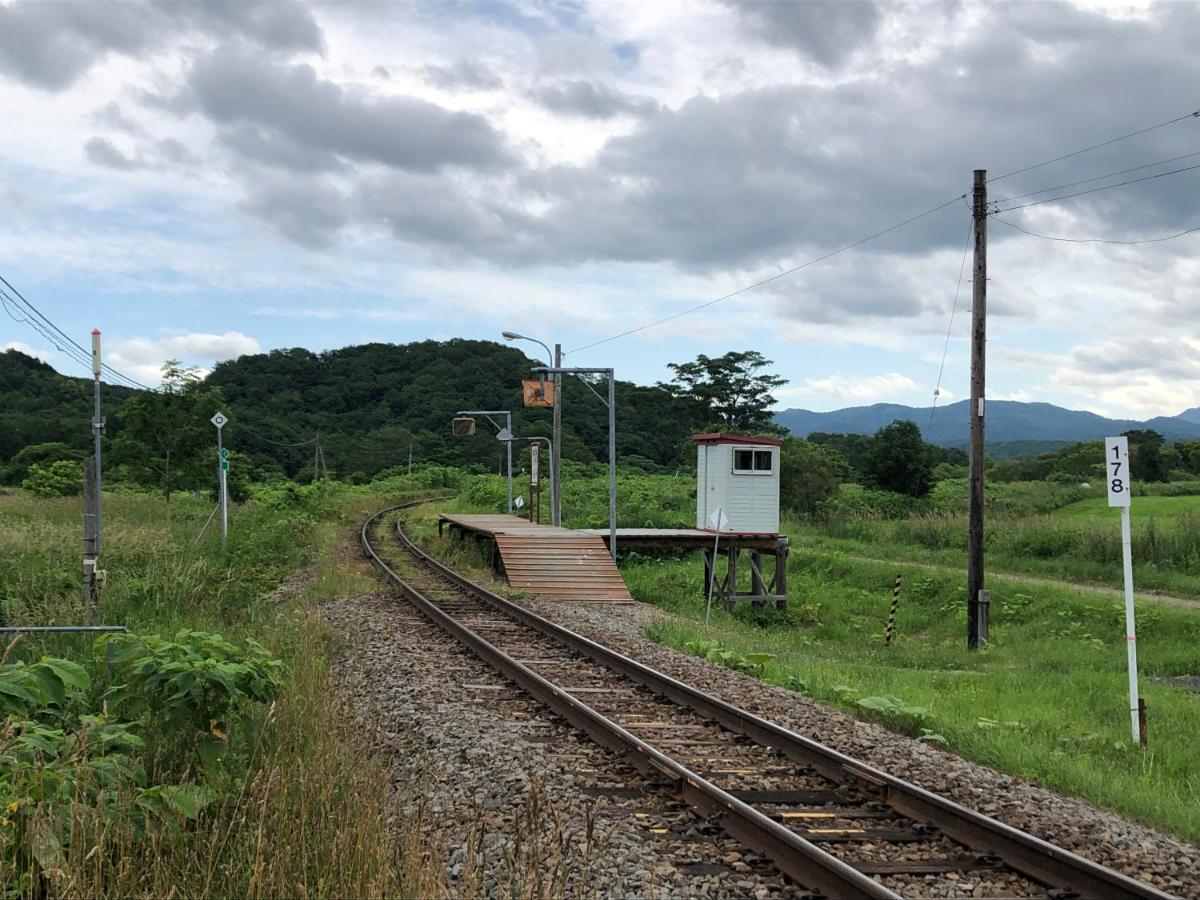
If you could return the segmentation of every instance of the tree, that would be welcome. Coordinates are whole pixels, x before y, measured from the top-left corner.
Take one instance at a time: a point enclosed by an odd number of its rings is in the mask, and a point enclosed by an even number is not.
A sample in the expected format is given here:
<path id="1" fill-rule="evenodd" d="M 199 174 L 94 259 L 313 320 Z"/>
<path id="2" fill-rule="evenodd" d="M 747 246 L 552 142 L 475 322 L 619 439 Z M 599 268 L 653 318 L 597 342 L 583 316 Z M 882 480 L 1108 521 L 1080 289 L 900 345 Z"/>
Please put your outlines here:
<path id="1" fill-rule="evenodd" d="M 820 446 L 798 438 L 786 438 L 781 450 L 780 473 L 780 503 L 782 508 L 810 515 L 817 511 L 821 503 L 836 494 L 839 483 L 839 471 L 845 463 L 836 459 L 834 453 Z"/>
<path id="2" fill-rule="evenodd" d="M 908 420 L 898 420 L 875 432 L 873 443 L 865 461 L 865 476 L 871 486 L 915 497 L 923 496 L 929 492 L 933 484 L 931 456 L 916 424 Z"/>
<path id="3" fill-rule="evenodd" d="M 167 360 L 162 367 L 162 389 L 157 392 L 142 392 L 130 398 L 121 409 L 120 416 L 124 427 L 122 437 L 113 444 L 116 461 L 127 466 L 136 479 L 146 484 L 159 485 L 169 502 L 173 490 L 198 488 L 215 476 L 215 440 L 210 420 L 223 403 L 220 389 L 205 386 L 196 367 L 182 368 L 178 360 Z"/>
<path id="4" fill-rule="evenodd" d="M 1164 435 L 1149 429 L 1128 430 L 1122 434 L 1127 437 L 1130 449 L 1130 469 L 1133 478 L 1146 482 L 1164 482 L 1169 480 L 1169 469 L 1163 458 Z"/>
<path id="5" fill-rule="evenodd" d="M 36 443 L 25 447 L 14 455 L 7 466 L 0 466 L 0 483 L 14 485 L 19 484 L 29 473 L 32 466 L 36 464 L 44 466 L 62 460 L 79 460 L 83 452 L 73 449 L 63 442 Z"/>
<path id="6" fill-rule="evenodd" d="M 774 423 L 769 408 L 776 402 L 770 391 L 787 383 L 786 379 L 772 374 L 758 374 L 760 370 L 774 364 L 756 351 L 732 351 L 713 359 L 701 353 L 693 362 L 667 365 L 676 374 L 671 382 L 658 385 L 676 396 L 697 402 L 721 425 L 733 431 L 756 433 L 783 433 L 782 429 Z"/>

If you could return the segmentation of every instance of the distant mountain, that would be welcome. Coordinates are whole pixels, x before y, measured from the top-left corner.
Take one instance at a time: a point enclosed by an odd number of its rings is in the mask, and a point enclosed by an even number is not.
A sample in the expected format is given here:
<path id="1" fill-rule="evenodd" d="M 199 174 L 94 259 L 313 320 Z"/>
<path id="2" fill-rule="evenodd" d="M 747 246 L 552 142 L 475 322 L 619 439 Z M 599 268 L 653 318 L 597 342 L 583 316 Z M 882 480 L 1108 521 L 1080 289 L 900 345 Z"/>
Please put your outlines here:
<path id="1" fill-rule="evenodd" d="M 1200 407 L 1196 407 L 1185 410 L 1173 418 L 1176 418 L 1195 423 L 1200 423 Z"/>
<path id="2" fill-rule="evenodd" d="M 1072 442 L 1098 439 L 1133 429 L 1148 428 L 1162 433 L 1168 441 L 1200 438 L 1200 407 L 1173 417 L 1158 417 L 1145 421 L 1106 418 L 1090 412 L 1067 409 L 1050 404 L 994 400 L 987 403 L 987 439 L 989 445 L 1012 442 Z M 908 419 L 916 422 L 929 442 L 943 446 L 962 446 L 969 440 L 969 401 L 963 400 L 934 410 L 929 407 L 918 408 L 894 404 L 878 404 L 825 412 L 791 409 L 776 413 L 775 421 L 800 437 L 814 432 L 870 434 L 898 419 Z"/>

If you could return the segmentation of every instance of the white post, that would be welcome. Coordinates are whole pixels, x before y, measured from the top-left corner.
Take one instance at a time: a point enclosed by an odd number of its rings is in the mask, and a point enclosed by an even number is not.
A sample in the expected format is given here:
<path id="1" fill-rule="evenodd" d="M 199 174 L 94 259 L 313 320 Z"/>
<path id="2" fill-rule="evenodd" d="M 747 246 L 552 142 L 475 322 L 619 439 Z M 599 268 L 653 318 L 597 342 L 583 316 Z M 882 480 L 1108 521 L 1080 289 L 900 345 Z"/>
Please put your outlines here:
<path id="1" fill-rule="evenodd" d="M 1126 633 L 1131 731 L 1134 743 L 1140 743 L 1139 709 L 1135 619 L 1131 549 L 1130 507 L 1131 503 L 1131 475 L 1129 467 L 1128 440 L 1124 436 L 1105 438 L 1105 459 L 1108 506 L 1121 508 L 1121 517 Z"/>
<path id="2" fill-rule="evenodd" d="M 222 429 L 218 429 L 218 452 L 219 474 L 219 489 L 221 509 L 221 531 L 222 547 L 224 548 L 227 542 L 228 527 L 227 484 L 227 475 L 223 450 Z"/>
<path id="3" fill-rule="evenodd" d="M 228 528 L 228 496 L 226 475 L 228 466 L 225 456 L 223 444 L 223 426 L 227 423 L 228 419 L 223 412 L 217 412 L 210 421 L 217 428 L 218 450 L 219 500 L 221 511 L 221 529 L 222 547 L 226 547 Z"/>
<path id="4" fill-rule="evenodd" d="M 1127 649 L 1129 692 L 1132 736 L 1134 743 L 1140 743 L 1138 683 L 1134 600 L 1131 555 L 1131 540 L 1130 509 L 1127 504 L 1121 511 L 1125 604 L 1126 641 Z"/>

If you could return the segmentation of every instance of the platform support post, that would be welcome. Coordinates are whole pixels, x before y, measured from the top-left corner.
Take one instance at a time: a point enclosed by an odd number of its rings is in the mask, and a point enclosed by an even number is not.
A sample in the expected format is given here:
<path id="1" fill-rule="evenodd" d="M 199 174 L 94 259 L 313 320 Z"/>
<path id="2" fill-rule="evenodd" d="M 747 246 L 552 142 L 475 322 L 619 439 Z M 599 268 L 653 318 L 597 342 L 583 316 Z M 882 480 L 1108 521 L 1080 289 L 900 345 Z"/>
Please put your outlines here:
<path id="1" fill-rule="evenodd" d="M 788 538 L 782 538 L 776 546 L 775 555 L 776 563 L 773 592 L 783 599 L 775 601 L 778 609 L 786 609 L 787 601 L 787 564 L 789 548 Z"/>
<path id="2" fill-rule="evenodd" d="M 738 558 L 740 554 L 740 547 L 731 540 L 728 549 L 728 565 L 725 598 L 727 612 L 733 613 L 736 603 L 735 596 L 737 589 L 737 572 Z"/>
<path id="3" fill-rule="evenodd" d="M 762 597 L 767 593 L 765 581 L 762 574 L 762 557 L 760 551 L 754 550 L 749 553 L 749 558 L 751 573 L 751 592 L 758 597 Z M 761 600 L 755 600 L 756 604 L 766 602 Z"/>

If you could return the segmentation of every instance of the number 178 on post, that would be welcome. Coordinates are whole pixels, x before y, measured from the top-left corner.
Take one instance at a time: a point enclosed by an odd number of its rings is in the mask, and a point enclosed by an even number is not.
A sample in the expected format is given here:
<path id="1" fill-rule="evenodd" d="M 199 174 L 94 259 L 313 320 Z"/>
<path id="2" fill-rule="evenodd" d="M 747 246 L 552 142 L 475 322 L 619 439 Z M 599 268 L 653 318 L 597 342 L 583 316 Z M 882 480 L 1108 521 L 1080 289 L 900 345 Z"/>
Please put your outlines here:
<path id="1" fill-rule="evenodd" d="M 1128 453 L 1128 438 L 1122 436 L 1105 438 L 1105 463 L 1108 503 L 1109 507 L 1130 507 L 1131 487 Z"/>

